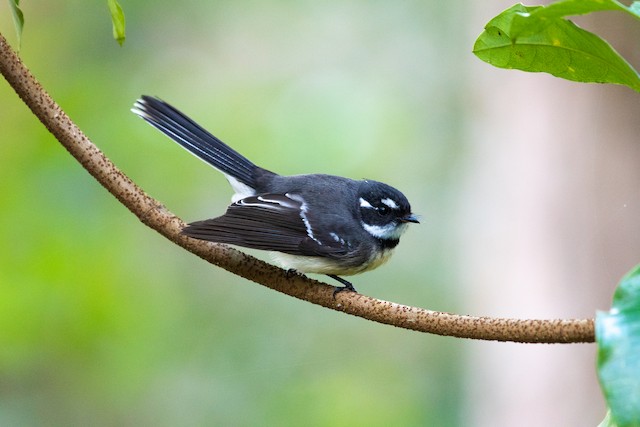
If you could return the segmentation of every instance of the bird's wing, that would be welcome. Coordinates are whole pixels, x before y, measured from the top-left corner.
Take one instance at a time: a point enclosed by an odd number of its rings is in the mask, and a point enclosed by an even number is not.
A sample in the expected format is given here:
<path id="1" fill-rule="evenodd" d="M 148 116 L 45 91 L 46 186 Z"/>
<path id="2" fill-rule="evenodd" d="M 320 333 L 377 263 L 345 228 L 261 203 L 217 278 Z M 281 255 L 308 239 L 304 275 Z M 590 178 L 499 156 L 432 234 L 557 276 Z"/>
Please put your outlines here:
<path id="1" fill-rule="evenodd" d="M 244 198 L 230 205 L 224 215 L 216 218 L 191 223 L 182 230 L 182 234 L 198 239 L 241 246 L 255 249 L 275 251 L 296 255 L 333 257 L 338 258 L 347 254 L 350 249 L 349 244 L 331 232 L 325 233 L 315 229 L 310 221 L 305 202 L 299 196 L 287 194 L 263 194 Z"/>

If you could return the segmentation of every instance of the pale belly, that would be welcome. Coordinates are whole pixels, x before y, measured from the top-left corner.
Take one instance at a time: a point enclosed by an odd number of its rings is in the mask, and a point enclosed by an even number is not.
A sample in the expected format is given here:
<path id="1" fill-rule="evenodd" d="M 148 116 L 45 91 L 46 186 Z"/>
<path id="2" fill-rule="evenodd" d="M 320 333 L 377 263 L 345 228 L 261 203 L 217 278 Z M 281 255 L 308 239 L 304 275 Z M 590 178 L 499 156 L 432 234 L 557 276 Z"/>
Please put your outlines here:
<path id="1" fill-rule="evenodd" d="M 375 269 L 386 262 L 392 256 L 393 249 L 388 249 L 371 258 L 368 262 L 358 266 L 343 267 L 335 260 L 326 258 L 309 256 L 298 256 L 277 252 L 271 252 L 274 261 L 286 269 L 294 269 L 303 273 L 311 273 L 335 275 L 352 275 Z"/>

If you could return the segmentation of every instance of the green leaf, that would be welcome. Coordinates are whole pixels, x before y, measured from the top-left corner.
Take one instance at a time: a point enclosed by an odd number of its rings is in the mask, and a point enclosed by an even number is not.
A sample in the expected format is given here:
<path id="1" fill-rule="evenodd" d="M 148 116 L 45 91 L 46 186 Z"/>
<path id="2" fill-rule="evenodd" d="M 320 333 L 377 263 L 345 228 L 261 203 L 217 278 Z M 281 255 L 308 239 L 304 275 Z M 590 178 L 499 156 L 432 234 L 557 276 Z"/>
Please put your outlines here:
<path id="1" fill-rule="evenodd" d="M 530 35 L 520 27 L 521 35 L 516 38 L 512 37 L 512 26 L 516 16 L 534 16 L 545 8 L 541 6 L 530 7 L 517 4 L 506 10 L 491 20 L 476 41 L 473 51 L 481 60 L 500 68 L 515 69 L 531 72 L 544 72 L 573 81 L 622 84 L 640 92 L 640 78 L 635 70 L 607 43 L 596 35 L 580 28 L 570 21 L 558 18 L 548 18 L 543 16 L 544 23 L 537 26 L 541 31 Z"/>
<path id="2" fill-rule="evenodd" d="M 125 18 L 124 13 L 119 3 L 115 0 L 108 0 L 108 4 L 111 16 L 113 28 L 113 36 L 122 47 L 125 40 Z"/>
<path id="3" fill-rule="evenodd" d="M 9 5 L 12 12 L 13 20 L 17 35 L 18 51 L 21 45 L 21 36 L 23 31 L 24 23 L 24 18 L 23 13 L 19 7 L 19 0 L 9 0 Z"/>
<path id="4" fill-rule="evenodd" d="M 599 380 L 611 412 L 611 419 L 617 426 L 640 426 L 640 264 L 626 276 L 622 280 L 615 291 L 612 308 L 609 312 L 598 312 L 596 318 L 596 339 L 598 346 L 598 372 Z"/>
<path id="5" fill-rule="evenodd" d="M 638 11 L 619 2 L 614 0 L 563 0 L 541 7 L 530 13 L 518 13 L 514 18 L 510 34 L 513 40 L 523 36 L 529 36 L 541 32 L 545 28 L 556 20 L 569 16 L 582 15 L 599 11 L 621 11 L 629 13 L 636 18 L 640 19 L 640 15 Z"/>

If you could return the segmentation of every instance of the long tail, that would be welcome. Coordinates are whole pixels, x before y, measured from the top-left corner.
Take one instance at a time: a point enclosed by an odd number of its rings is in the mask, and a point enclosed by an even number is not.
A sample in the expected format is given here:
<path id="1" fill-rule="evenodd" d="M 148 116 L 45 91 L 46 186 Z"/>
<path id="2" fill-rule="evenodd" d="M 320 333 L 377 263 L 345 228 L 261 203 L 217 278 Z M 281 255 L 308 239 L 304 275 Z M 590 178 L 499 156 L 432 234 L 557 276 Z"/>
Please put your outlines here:
<path id="1" fill-rule="evenodd" d="M 225 174 L 250 187 L 255 189 L 255 182 L 254 173 L 257 166 L 224 143 L 181 112 L 169 104 L 157 98 L 144 95 L 135 103 L 131 111 L 165 134 L 193 154 Z"/>

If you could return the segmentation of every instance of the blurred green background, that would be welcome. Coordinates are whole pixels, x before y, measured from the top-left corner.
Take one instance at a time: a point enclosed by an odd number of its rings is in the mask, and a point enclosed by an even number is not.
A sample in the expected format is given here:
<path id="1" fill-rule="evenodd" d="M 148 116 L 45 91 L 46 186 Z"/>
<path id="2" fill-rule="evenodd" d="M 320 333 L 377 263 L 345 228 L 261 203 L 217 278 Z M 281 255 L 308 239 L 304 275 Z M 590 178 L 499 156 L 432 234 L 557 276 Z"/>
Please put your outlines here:
<path id="1" fill-rule="evenodd" d="M 638 159 L 632 136 L 637 129 L 637 98 L 628 89 L 561 82 L 550 77 L 493 69 L 469 53 L 484 23 L 511 3 L 494 1 L 473 7 L 462 1 L 341 2 L 121 1 L 127 18 L 127 41 L 121 49 L 113 39 L 106 2 L 34 0 L 22 4 L 26 19 L 20 56 L 52 96 L 107 156 L 146 191 L 188 222 L 221 214 L 232 193 L 222 175 L 201 163 L 128 111 L 139 94 L 155 95 L 167 100 L 260 165 L 283 174 L 319 172 L 384 181 L 404 191 L 424 221 L 408 231 L 391 262 L 379 270 L 352 278 L 357 290 L 382 299 L 444 311 L 512 317 L 591 317 L 596 308 L 607 308 L 614 284 L 638 255 L 638 175 L 610 184 L 624 192 L 612 203 L 599 198 L 611 193 L 599 170 L 600 146 L 570 132 L 586 119 L 568 100 L 580 97 L 582 108 L 603 108 L 605 96 L 620 110 L 587 110 L 590 122 L 602 119 L 602 128 L 584 130 L 603 140 L 618 116 L 628 117 L 629 135 L 615 139 L 621 146 L 609 167 L 619 171 L 621 159 Z M 594 425 L 604 413 L 592 366 L 594 346 L 529 346 L 473 342 L 414 333 L 353 318 L 278 294 L 204 263 L 143 226 L 73 160 L 3 82 L 0 93 L 0 425 L 276 425 L 280 426 L 509 425 L 508 411 L 524 425 L 541 425 L 529 413 L 546 404 L 546 418 L 562 425 Z M 513 150 L 519 137 L 499 124 L 527 133 L 551 126 L 544 139 L 561 151 L 543 154 L 538 164 L 530 152 Z M 605 237 L 620 253 L 598 264 L 606 271 L 599 277 L 587 268 L 606 253 L 589 222 L 595 217 Z M 549 258 L 578 260 L 558 270 L 510 245 L 523 241 L 530 253 L 550 253 Z M 565 221 L 580 227 L 566 239 L 536 241 L 540 227 L 556 238 Z M 7 3 L 0 5 L 0 32 L 16 44 Z M 551 389 L 583 390 L 570 404 L 560 404 Z M 547 188 L 564 189 L 561 198 L 549 200 Z M 593 178 L 586 182 L 571 172 L 572 166 Z M 527 283 L 548 270 L 547 283 Z M 548 369 L 556 383 L 539 380 Z M 531 181 L 551 183 L 537 191 Z M 547 207 L 571 207 L 559 214 Z M 562 113 L 548 112 L 560 101 Z M 576 151 L 588 155 L 581 166 Z M 577 281 L 576 270 L 589 277 Z M 519 394 L 532 406 L 517 402 Z"/>

